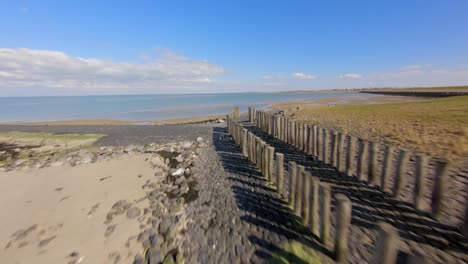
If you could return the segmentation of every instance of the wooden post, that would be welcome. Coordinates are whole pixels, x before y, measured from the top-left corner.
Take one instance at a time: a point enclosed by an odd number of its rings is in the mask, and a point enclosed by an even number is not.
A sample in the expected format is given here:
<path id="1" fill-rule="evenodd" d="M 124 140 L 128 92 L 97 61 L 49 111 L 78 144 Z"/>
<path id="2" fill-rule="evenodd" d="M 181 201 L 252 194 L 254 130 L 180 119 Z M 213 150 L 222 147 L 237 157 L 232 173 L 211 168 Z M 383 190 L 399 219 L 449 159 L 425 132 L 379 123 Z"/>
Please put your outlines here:
<path id="1" fill-rule="evenodd" d="M 338 140 L 338 136 L 336 131 L 333 131 L 331 141 L 331 142 L 330 161 L 331 165 L 336 168 L 337 166 L 337 158 Z"/>
<path id="2" fill-rule="evenodd" d="M 377 227 L 377 235 L 375 249 L 373 258 L 370 263 L 373 264 L 392 264 L 396 263 L 398 250 L 398 243 L 399 237 L 397 232 L 395 228 L 389 224 L 383 222 L 379 222 Z"/>
<path id="3" fill-rule="evenodd" d="M 338 171 L 343 172 L 345 171 L 345 167 L 343 162 L 344 144 L 344 136 L 342 133 L 338 133 L 338 137 L 337 156 L 337 167 Z"/>
<path id="4" fill-rule="evenodd" d="M 235 119 L 239 118 L 240 114 L 240 110 L 238 106 L 236 106 L 232 108 L 232 110 L 231 115 L 233 119 Z"/>
<path id="5" fill-rule="evenodd" d="M 358 160 L 358 180 L 363 181 L 367 180 L 365 169 L 367 164 L 366 158 L 368 154 L 368 143 L 366 140 L 362 140 L 360 146 Z"/>
<path id="6" fill-rule="evenodd" d="M 284 154 L 280 153 L 276 153 L 276 174 L 277 186 L 277 190 L 280 195 L 283 195 L 284 193 Z"/>
<path id="7" fill-rule="evenodd" d="M 244 157 L 248 157 L 248 148 L 247 135 L 247 131 L 244 127 L 242 130 L 243 141 L 242 139 L 242 152 Z"/>
<path id="8" fill-rule="evenodd" d="M 302 197 L 303 183 L 305 167 L 302 165 L 297 165 L 296 184 L 296 192 L 294 210 L 296 215 L 301 216 L 302 212 Z"/>
<path id="9" fill-rule="evenodd" d="M 448 177 L 449 175 L 448 171 L 449 167 L 449 163 L 444 161 L 438 161 L 436 164 L 436 175 L 434 181 L 434 185 L 432 199 L 432 216 L 438 221 L 440 221 L 442 216 L 441 212 L 443 204 L 443 197 L 447 190 L 447 186 L 449 186 L 449 181 Z"/>
<path id="10" fill-rule="evenodd" d="M 311 191 L 312 195 L 310 213 L 310 228 L 312 232 L 315 236 L 319 237 L 320 233 L 319 232 L 319 209 L 320 211 L 319 204 L 319 189 L 320 181 L 318 177 L 314 176 L 311 179 Z"/>
<path id="11" fill-rule="evenodd" d="M 308 128 L 307 124 L 303 123 L 302 125 L 303 127 L 302 144 L 302 151 L 305 153 L 307 153 L 307 128 Z"/>
<path id="12" fill-rule="evenodd" d="M 406 185 L 407 181 L 407 177 L 406 175 L 408 160 L 409 162 L 409 157 L 408 153 L 404 150 L 400 150 L 400 153 L 397 165 L 397 172 L 396 174 L 394 186 L 393 197 L 397 199 L 401 198 L 403 189 Z"/>
<path id="13" fill-rule="evenodd" d="M 268 155 L 267 153 L 268 149 L 268 145 L 265 141 L 264 145 L 263 143 L 262 156 L 263 173 L 264 177 L 268 179 L 268 158 L 267 160 Z"/>
<path id="14" fill-rule="evenodd" d="M 321 239 L 322 243 L 326 246 L 329 244 L 330 232 L 330 218 L 331 196 L 331 188 L 329 184 L 327 183 L 320 183 L 321 195 L 322 200 L 321 229 Z"/>
<path id="15" fill-rule="evenodd" d="M 428 157 L 425 155 L 417 155 L 416 158 L 416 166 L 415 175 L 416 179 L 415 183 L 414 200 L 414 204 L 417 209 L 422 211 L 426 208 L 423 207 L 425 206 L 424 201 L 424 197 L 426 190 L 426 181 L 427 173 Z"/>
<path id="16" fill-rule="evenodd" d="M 318 155 L 318 141 L 317 130 L 318 130 L 316 125 L 313 125 L 312 130 L 313 128 L 312 134 L 313 132 L 313 141 L 312 145 L 313 143 L 312 149 L 313 147 L 313 156 L 317 157 Z"/>
<path id="17" fill-rule="evenodd" d="M 393 159 L 394 147 L 390 145 L 386 146 L 386 151 L 384 159 L 383 166 L 381 174 L 381 190 L 384 192 L 388 191 L 389 187 L 389 178 L 392 174 L 392 167 Z"/>
<path id="18" fill-rule="evenodd" d="M 303 191 L 302 189 L 303 195 L 302 207 L 303 209 L 303 214 L 302 216 L 304 220 L 304 224 L 307 226 L 311 225 L 310 224 L 310 213 L 311 187 L 311 181 L 312 175 L 308 172 L 304 172 L 303 181 Z"/>
<path id="19" fill-rule="evenodd" d="M 354 165 L 355 145 L 355 138 L 352 136 L 348 136 L 347 148 L 346 165 L 346 173 L 348 176 L 352 176 L 354 172 Z"/>
<path id="20" fill-rule="evenodd" d="M 325 164 L 329 164 L 329 162 L 327 158 L 328 156 L 329 139 L 329 133 L 327 129 L 325 128 L 323 128 L 323 141 L 322 160 Z"/>
<path id="21" fill-rule="evenodd" d="M 322 128 L 318 127 L 317 128 L 317 137 L 316 152 L 317 152 L 316 156 L 319 161 L 322 161 L 322 143 L 323 139 L 322 132 L 323 132 Z"/>
<path id="22" fill-rule="evenodd" d="M 293 208 L 295 201 L 294 202 L 295 194 L 296 177 L 297 171 L 297 164 L 294 162 L 290 161 L 288 165 L 289 166 L 288 170 L 289 184 L 289 198 L 288 200 L 289 206 Z"/>
<path id="23" fill-rule="evenodd" d="M 273 182 L 274 166 L 274 147 L 268 147 L 268 178 L 270 182 Z"/>
<path id="24" fill-rule="evenodd" d="M 313 134 L 313 127 L 309 125 L 308 128 L 308 138 L 307 142 L 308 142 L 307 148 L 308 146 L 307 153 L 307 154 L 312 155 L 313 155 L 313 139 L 314 141 Z"/>
<path id="25" fill-rule="evenodd" d="M 411 253 L 408 258 L 407 264 L 424 264 L 428 263 L 425 256 L 426 256 L 425 252 L 417 249 L 412 252 Z"/>
<path id="26" fill-rule="evenodd" d="M 369 142 L 369 165 L 368 170 L 369 184 L 373 185 L 377 185 L 377 168 L 378 148 L 378 144 L 375 142 Z"/>
<path id="27" fill-rule="evenodd" d="M 335 258 L 336 262 L 341 263 L 345 262 L 348 249 L 348 241 L 350 230 L 351 224 L 351 220 L 352 204 L 349 198 L 342 194 L 335 195 L 337 203 L 337 224 L 335 240 Z"/>
<path id="28" fill-rule="evenodd" d="M 262 148 L 260 138 L 256 137 L 256 165 L 259 170 L 261 170 L 261 146 Z"/>
<path id="29" fill-rule="evenodd" d="M 461 227 L 461 232 L 464 236 L 468 238 L 468 195 L 465 195 L 465 211 L 464 220 Z"/>

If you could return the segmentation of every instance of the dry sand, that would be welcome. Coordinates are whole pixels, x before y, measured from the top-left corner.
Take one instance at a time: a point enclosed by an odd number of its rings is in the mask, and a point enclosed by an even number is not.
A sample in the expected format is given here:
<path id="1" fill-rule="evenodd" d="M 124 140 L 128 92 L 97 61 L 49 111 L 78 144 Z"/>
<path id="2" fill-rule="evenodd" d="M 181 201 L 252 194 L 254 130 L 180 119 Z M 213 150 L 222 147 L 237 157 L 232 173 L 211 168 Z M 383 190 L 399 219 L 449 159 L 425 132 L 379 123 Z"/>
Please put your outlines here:
<path id="1" fill-rule="evenodd" d="M 112 263 L 117 251 L 120 255 L 120 263 L 132 263 L 135 253 L 142 253 L 141 245 L 137 243 L 135 236 L 126 247 L 129 238 L 139 233 L 139 221 L 128 219 L 125 214 L 119 215 L 112 220 L 112 224 L 117 224 L 113 233 L 106 237 L 106 227 L 104 223 L 107 214 L 117 200 L 125 200 L 142 209 L 148 207 L 148 199 L 143 199 L 145 194 L 141 187 L 154 173 L 150 166 L 145 160 L 145 155 L 138 156 L 127 156 L 123 158 L 76 166 L 50 167 L 36 170 L 4 172 L 0 173 L 0 227 L 0 263 L 68 263 L 72 261 L 76 263 Z"/>

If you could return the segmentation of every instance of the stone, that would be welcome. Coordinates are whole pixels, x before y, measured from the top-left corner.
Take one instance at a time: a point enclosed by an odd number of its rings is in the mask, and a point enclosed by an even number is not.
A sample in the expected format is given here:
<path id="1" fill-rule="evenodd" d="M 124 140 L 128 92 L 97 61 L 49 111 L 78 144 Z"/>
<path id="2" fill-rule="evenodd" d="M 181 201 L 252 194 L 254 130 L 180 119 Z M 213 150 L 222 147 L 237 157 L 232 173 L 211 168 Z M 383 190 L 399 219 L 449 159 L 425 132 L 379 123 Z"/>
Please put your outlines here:
<path id="1" fill-rule="evenodd" d="M 185 170 L 181 168 L 172 173 L 172 176 L 180 176 L 184 174 Z"/>
<path id="2" fill-rule="evenodd" d="M 172 224 L 170 219 L 168 218 L 164 218 L 160 224 L 159 227 L 159 233 L 163 234 L 164 235 L 168 232 L 170 227 L 171 227 L 171 223 Z"/>
<path id="3" fill-rule="evenodd" d="M 196 143 L 200 143 L 203 142 L 203 138 L 201 137 L 197 137 L 196 141 L 198 142 Z M 224 121 L 223 120 L 223 122 L 224 122 Z"/>
<path id="4" fill-rule="evenodd" d="M 132 207 L 129 209 L 128 210 L 126 214 L 126 217 L 130 219 L 133 219 L 137 217 L 141 214 L 141 210 L 137 207 Z"/>
<path id="5" fill-rule="evenodd" d="M 182 147 L 185 149 L 190 149 L 192 145 L 192 142 L 186 141 L 182 143 Z"/>
<path id="6" fill-rule="evenodd" d="M 113 225 L 111 225 L 107 227 L 104 235 L 106 236 L 104 237 L 109 237 L 115 230 L 116 226 L 115 224 Z"/>
<path id="7" fill-rule="evenodd" d="M 51 163 L 50 166 L 53 167 L 58 167 L 63 165 L 63 162 L 59 161 L 58 161 Z"/>
<path id="8" fill-rule="evenodd" d="M 152 248 L 149 252 L 149 264 L 158 264 L 162 262 L 162 260 L 160 251 L 155 248 Z"/>
<path id="9" fill-rule="evenodd" d="M 222 119 L 218 119 L 218 123 L 223 123 L 226 122 Z"/>
<path id="10" fill-rule="evenodd" d="M 182 163 L 183 161 L 183 155 L 181 154 L 179 154 L 175 159 L 177 162 Z"/>
<path id="11" fill-rule="evenodd" d="M 164 259 L 163 264 L 175 264 L 174 256 L 172 254 L 168 254 Z"/>

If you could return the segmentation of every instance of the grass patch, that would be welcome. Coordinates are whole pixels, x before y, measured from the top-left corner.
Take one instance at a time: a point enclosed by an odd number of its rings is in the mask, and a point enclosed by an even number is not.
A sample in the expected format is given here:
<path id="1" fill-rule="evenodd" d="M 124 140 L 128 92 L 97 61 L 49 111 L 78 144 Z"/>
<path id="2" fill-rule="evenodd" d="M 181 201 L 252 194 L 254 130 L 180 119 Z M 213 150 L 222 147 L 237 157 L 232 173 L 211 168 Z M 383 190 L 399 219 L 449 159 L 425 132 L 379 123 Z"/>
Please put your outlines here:
<path id="1" fill-rule="evenodd" d="M 270 263 L 275 264 L 320 264 L 321 262 L 319 257 L 313 249 L 307 246 L 306 246 L 299 242 L 293 241 L 294 242 L 289 242 L 281 244 L 281 249 L 274 253 L 273 257 Z"/>
<path id="2" fill-rule="evenodd" d="M 326 106 L 317 106 L 305 105 L 300 107 L 304 109 L 294 113 L 296 119 L 327 125 L 345 131 L 351 132 L 360 137 L 392 144 L 408 149 L 440 158 L 452 160 L 458 160 L 468 156 L 468 96 L 456 96 L 443 98 L 420 100 L 409 102 L 377 104 L 346 105 Z"/>

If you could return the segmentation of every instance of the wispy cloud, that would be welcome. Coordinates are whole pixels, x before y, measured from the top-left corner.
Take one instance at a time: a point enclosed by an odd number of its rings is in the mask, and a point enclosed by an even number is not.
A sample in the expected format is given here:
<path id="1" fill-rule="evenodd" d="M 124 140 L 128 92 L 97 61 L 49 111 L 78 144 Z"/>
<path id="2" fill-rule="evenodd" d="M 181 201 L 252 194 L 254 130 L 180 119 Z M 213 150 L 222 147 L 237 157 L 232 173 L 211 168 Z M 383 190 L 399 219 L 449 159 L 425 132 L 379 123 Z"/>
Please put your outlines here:
<path id="1" fill-rule="evenodd" d="M 359 79 L 363 78 L 363 75 L 361 74 L 353 73 L 349 73 L 347 74 L 339 75 L 338 78 L 343 79 Z"/>
<path id="2" fill-rule="evenodd" d="M 431 68 L 432 66 L 432 64 L 423 64 L 419 65 L 407 65 L 400 68 L 401 71 L 411 71 L 420 69 L 424 69 Z"/>
<path id="3" fill-rule="evenodd" d="M 161 51 L 156 58 L 152 59 L 148 56 L 144 56 L 147 60 L 143 63 L 127 62 L 117 62 L 110 60 L 95 58 L 85 58 L 72 56 L 60 51 L 38 50 L 21 48 L 17 49 L 10 49 L 2 48 L 0 52 L 0 81 L 2 87 L 13 88 L 35 87 L 48 88 L 95 90 L 104 89 L 155 88 L 163 86 L 167 87 L 176 86 L 190 87 L 190 83 L 211 83 L 213 77 L 224 73 L 224 68 L 210 63 L 204 60 L 195 60 L 177 54 L 168 50 Z"/>
<path id="4" fill-rule="evenodd" d="M 293 72 L 292 77 L 296 79 L 301 79 L 305 80 L 310 79 L 315 79 L 318 77 L 315 75 L 307 74 L 300 72 L 296 72 L 298 73 L 294 73 Z"/>

